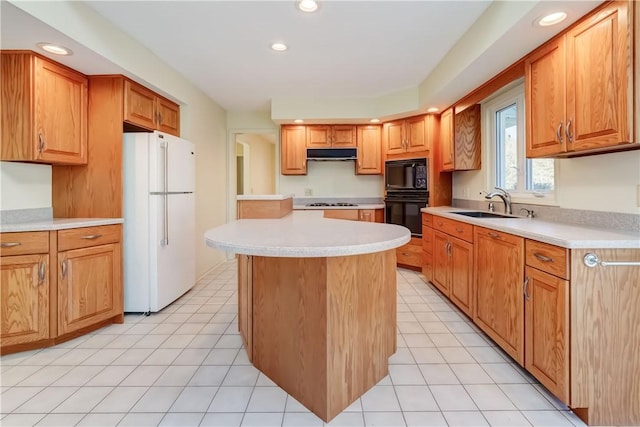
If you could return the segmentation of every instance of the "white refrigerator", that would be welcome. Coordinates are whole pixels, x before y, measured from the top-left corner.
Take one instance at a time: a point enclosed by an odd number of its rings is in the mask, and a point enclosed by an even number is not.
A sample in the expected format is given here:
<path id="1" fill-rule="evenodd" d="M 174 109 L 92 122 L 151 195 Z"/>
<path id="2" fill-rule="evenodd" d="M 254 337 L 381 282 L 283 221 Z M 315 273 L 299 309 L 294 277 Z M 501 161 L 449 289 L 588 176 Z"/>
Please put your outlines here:
<path id="1" fill-rule="evenodd" d="M 178 137 L 156 131 L 152 133 L 125 133 L 123 138 L 124 196 L 124 312 L 158 312 L 191 289 L 195 283 L 195 155 L 194 144 Z"/>

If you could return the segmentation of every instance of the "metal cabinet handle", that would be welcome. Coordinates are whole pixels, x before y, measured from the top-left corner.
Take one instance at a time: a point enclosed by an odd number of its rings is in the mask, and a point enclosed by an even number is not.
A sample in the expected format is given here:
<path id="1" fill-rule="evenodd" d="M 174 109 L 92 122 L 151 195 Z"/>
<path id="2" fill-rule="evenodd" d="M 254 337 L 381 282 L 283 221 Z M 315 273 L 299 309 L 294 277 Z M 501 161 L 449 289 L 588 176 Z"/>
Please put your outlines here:
<path id="1" fill-rule="evenodd" d="M 405 256 L 409 256 L 410 254 L 406 252 L 403 252 L 402 255 Z"/>
<path id="2" fill-rule="evenodd" d="M 560 121 L 560 122 L 557 129 L 556 134 L 557 139 L 559 143 L 562 143 L 563 141 L 561 130 L 562 130 L 562 121 Z"/>
<path id="3" fill-rule="evenodd" d="M 168 196 L 167 194 L 169 185 L 168 184 L 168 166 L 169 160 L 168 145 L 165 141 L 161 145 L 163 150 L 164 158 L 164 190 L 165 194 L 163 195 L 164 201 L 164 213 L 163 217 L 164 221 L 163 226 L 163 238 L 161 242 L 161 246 L 165 246 L 169 244 L 169 238 L 168 240 L 169 230 L 168 205 Z"/>
<path id="4" fill-rule="evenodd" d="M 61 261 L 61 278 L 64 279 L 66 275 L 67 269 L 67 263 L 66 259 Z"/>
<path id="5" fill-rule="evenodd" d="M 488 236 L 495 239 L 499 239 L 500 237 L 500 235 L 496 233 L 490 232 L 486 234 L 488 235 Z"/>
<path id="6" fill-rule="evenodd" d="M 40 261 L 39 270 L 39 279 L 38 284 L 43 283 L 45 279 L 45 264 L 44 260 L 42 260 Z"/>
<path id="7" fill-rule="evenodd" d="M 447 241 L 446 246 L 446 252 L 449 257 L 451 256 L 451 243 Z"/>
<path id="8" fill-rule="evenodd" d="M 526 301 L 529 301 L 530 299 L 530 298 L 527 292 L 528 285 L 529 281 L 529 277 L 526 277 L 523 283 L 523 293 Z"/>
<path id="9" fill-rule="evenodd" d="M 553 258 L 548 257 L 541 254 L 537 252 L 536 251 L 533 255 L 539 260 L 543 262 L 553 262 Z"/>
<path id="10" fill-rule="evenodd" d="M 39 132 L 38 137 L 39 143 L 38 148 L 39 152 L 42 152 L 44 149 L 45 143 L 44 138 L 41 132 L 40 134 Z"/>
<path id="11" fill-rule="evenodd" d="M 0 242 L 0 247 L 5 248 L 13 247 L 22 245 L 21 244 L 21 242 L 2 242 L 1 244 Z"/>
<path id="12" fill-rule="evenodd" d="M 82 236 L 81 239 L 92 240 L 94 240 L 98 238 L 102 237 L 102 234 L 92 234 L 94 235 L 90 235 Z"/>
<path id="13" fill-rule="evenodd" d="M 570 118 L 567 123 L 566 127 L 565 128 L 565 132 L 567 139 L 568 142 L 573 142 L 573 136 L 571 133 L 570 129 L 572 121 L 572 118 Z"/>
<path id="14" fill-rule="evenodd" d="M 455 230 L 459 233 L 463 233 L 464 231 L 465 230 L 459 227 L 456 227 Z"/>
<path id="15" fill-rule="evenodd" d="M 158 124 L 162 124 L 163 122 L 162 118 L 162 114 L 160 113 L 158 113 Z"/>

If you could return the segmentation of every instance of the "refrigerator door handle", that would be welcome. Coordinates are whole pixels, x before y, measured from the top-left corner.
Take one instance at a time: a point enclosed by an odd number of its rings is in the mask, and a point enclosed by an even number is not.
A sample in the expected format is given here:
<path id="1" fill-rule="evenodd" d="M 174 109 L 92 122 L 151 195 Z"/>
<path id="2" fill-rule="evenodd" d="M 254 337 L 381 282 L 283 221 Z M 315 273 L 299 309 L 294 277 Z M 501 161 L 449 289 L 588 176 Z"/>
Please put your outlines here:
<path id="1" fill-rule="evenodd" d="M 163 238 L 161 242 L 161 246 L 167 246 L 169 243 L 168 235 L 169 237 L 168 202 L 168 175 L 168 143 L 164 141 L 161 144 L 161 148 L 163 149 L 164 171 L 164 196 L 163 229 Z"/>

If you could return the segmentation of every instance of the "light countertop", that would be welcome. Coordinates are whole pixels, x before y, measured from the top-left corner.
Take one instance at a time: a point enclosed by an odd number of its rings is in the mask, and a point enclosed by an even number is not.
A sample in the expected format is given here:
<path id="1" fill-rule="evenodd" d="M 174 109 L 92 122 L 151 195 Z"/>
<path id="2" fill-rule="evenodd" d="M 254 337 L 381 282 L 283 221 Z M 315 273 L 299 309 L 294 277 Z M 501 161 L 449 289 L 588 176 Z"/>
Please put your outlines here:
<path id="1" fill-rule="evenodd" d="M 245 219 L 234 221 L 207 231 L 204 236 L 206 244 L 211 247 L 226 251 L 249 255 L 280 257 L 324 257 L 354 255 L 379 252 L 399 247 L 410 241 L 410 231 L 406 228 L 398 225 L 322 218 L 322 213 L 317 211 L 294 211 L 284 217 L 277 219 Z"/>
<path id="2" fill-rule="evenodd" d="M 277 195 L 237 195 L 236 197 L 238 201 L 253 200 L 282 200 L 289 199 L 294 197 L 293 194 L 285 195 L 281 195 L 275 194 Z"/>
<path id="3" fill-rule="evenodd" d="M 31 221 L 10 223 L 0 224 L 0 232 L 14 232 L 37 231 L 46 231 L 66 229 L 86 227 L 103 225 L 120 224 L 124 222 L 122 218 L 55 218 L 51 219 L 46 219 Z"/>
<path id="4" fill-rule="evenodd" d="M 583 226 L 545 221 L 534 218 L 519 217 L 515 218 L 475 218 L 451 213 L 457 211 L 473 211 L 470 209 L 466 209 L 441 206 L 439 207 L 430 207 L 421 209 L 422 212 L 428 213 L 475 225 L 489 228 L 504 232 L 570 249 L 599 248 L 640 248 L 640 232 L 593 228 Z"/>

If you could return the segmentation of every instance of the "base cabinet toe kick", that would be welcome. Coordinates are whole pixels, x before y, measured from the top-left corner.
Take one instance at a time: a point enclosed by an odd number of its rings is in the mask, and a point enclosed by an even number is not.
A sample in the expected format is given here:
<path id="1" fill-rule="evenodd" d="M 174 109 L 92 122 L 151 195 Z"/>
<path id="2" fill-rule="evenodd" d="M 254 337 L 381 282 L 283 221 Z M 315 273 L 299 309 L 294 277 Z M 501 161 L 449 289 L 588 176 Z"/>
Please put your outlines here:
<path id="1" fill-rule="evenodd" d="M 640 425 L 640 283 L 640 248 L 600 248 L 570 249 L 496 230 L 423 213 L 423 248 L 427 262 L 423 268 L 424 275 L 498 345 L 589 425 Z M 469 247 L 473 255 L 456 267 L 455 245 L 459 241 Z M 453 230 L 473 229 L 467 243 L 450 235 L 456 234 L 441 229 L 450 222 Z M 468 290 L 469 305 L 454 294 L 455 285 Z M 473 279 L 469 279 L 468 270 L 474 271 Z M 459 279 L 451 280 L 457 273 Z"/>
<path id="2" fill-rule="evenodd" d="M 396 350 L 396 263 L 395 248 L 382 252 L 349 256 L 306 258 L 286 258 L 238 255 L 238 287 L 239 330 L 249 358 L 253 365 L 324 421 L 328 422 L 388 374 L 388 359 Z"/>

